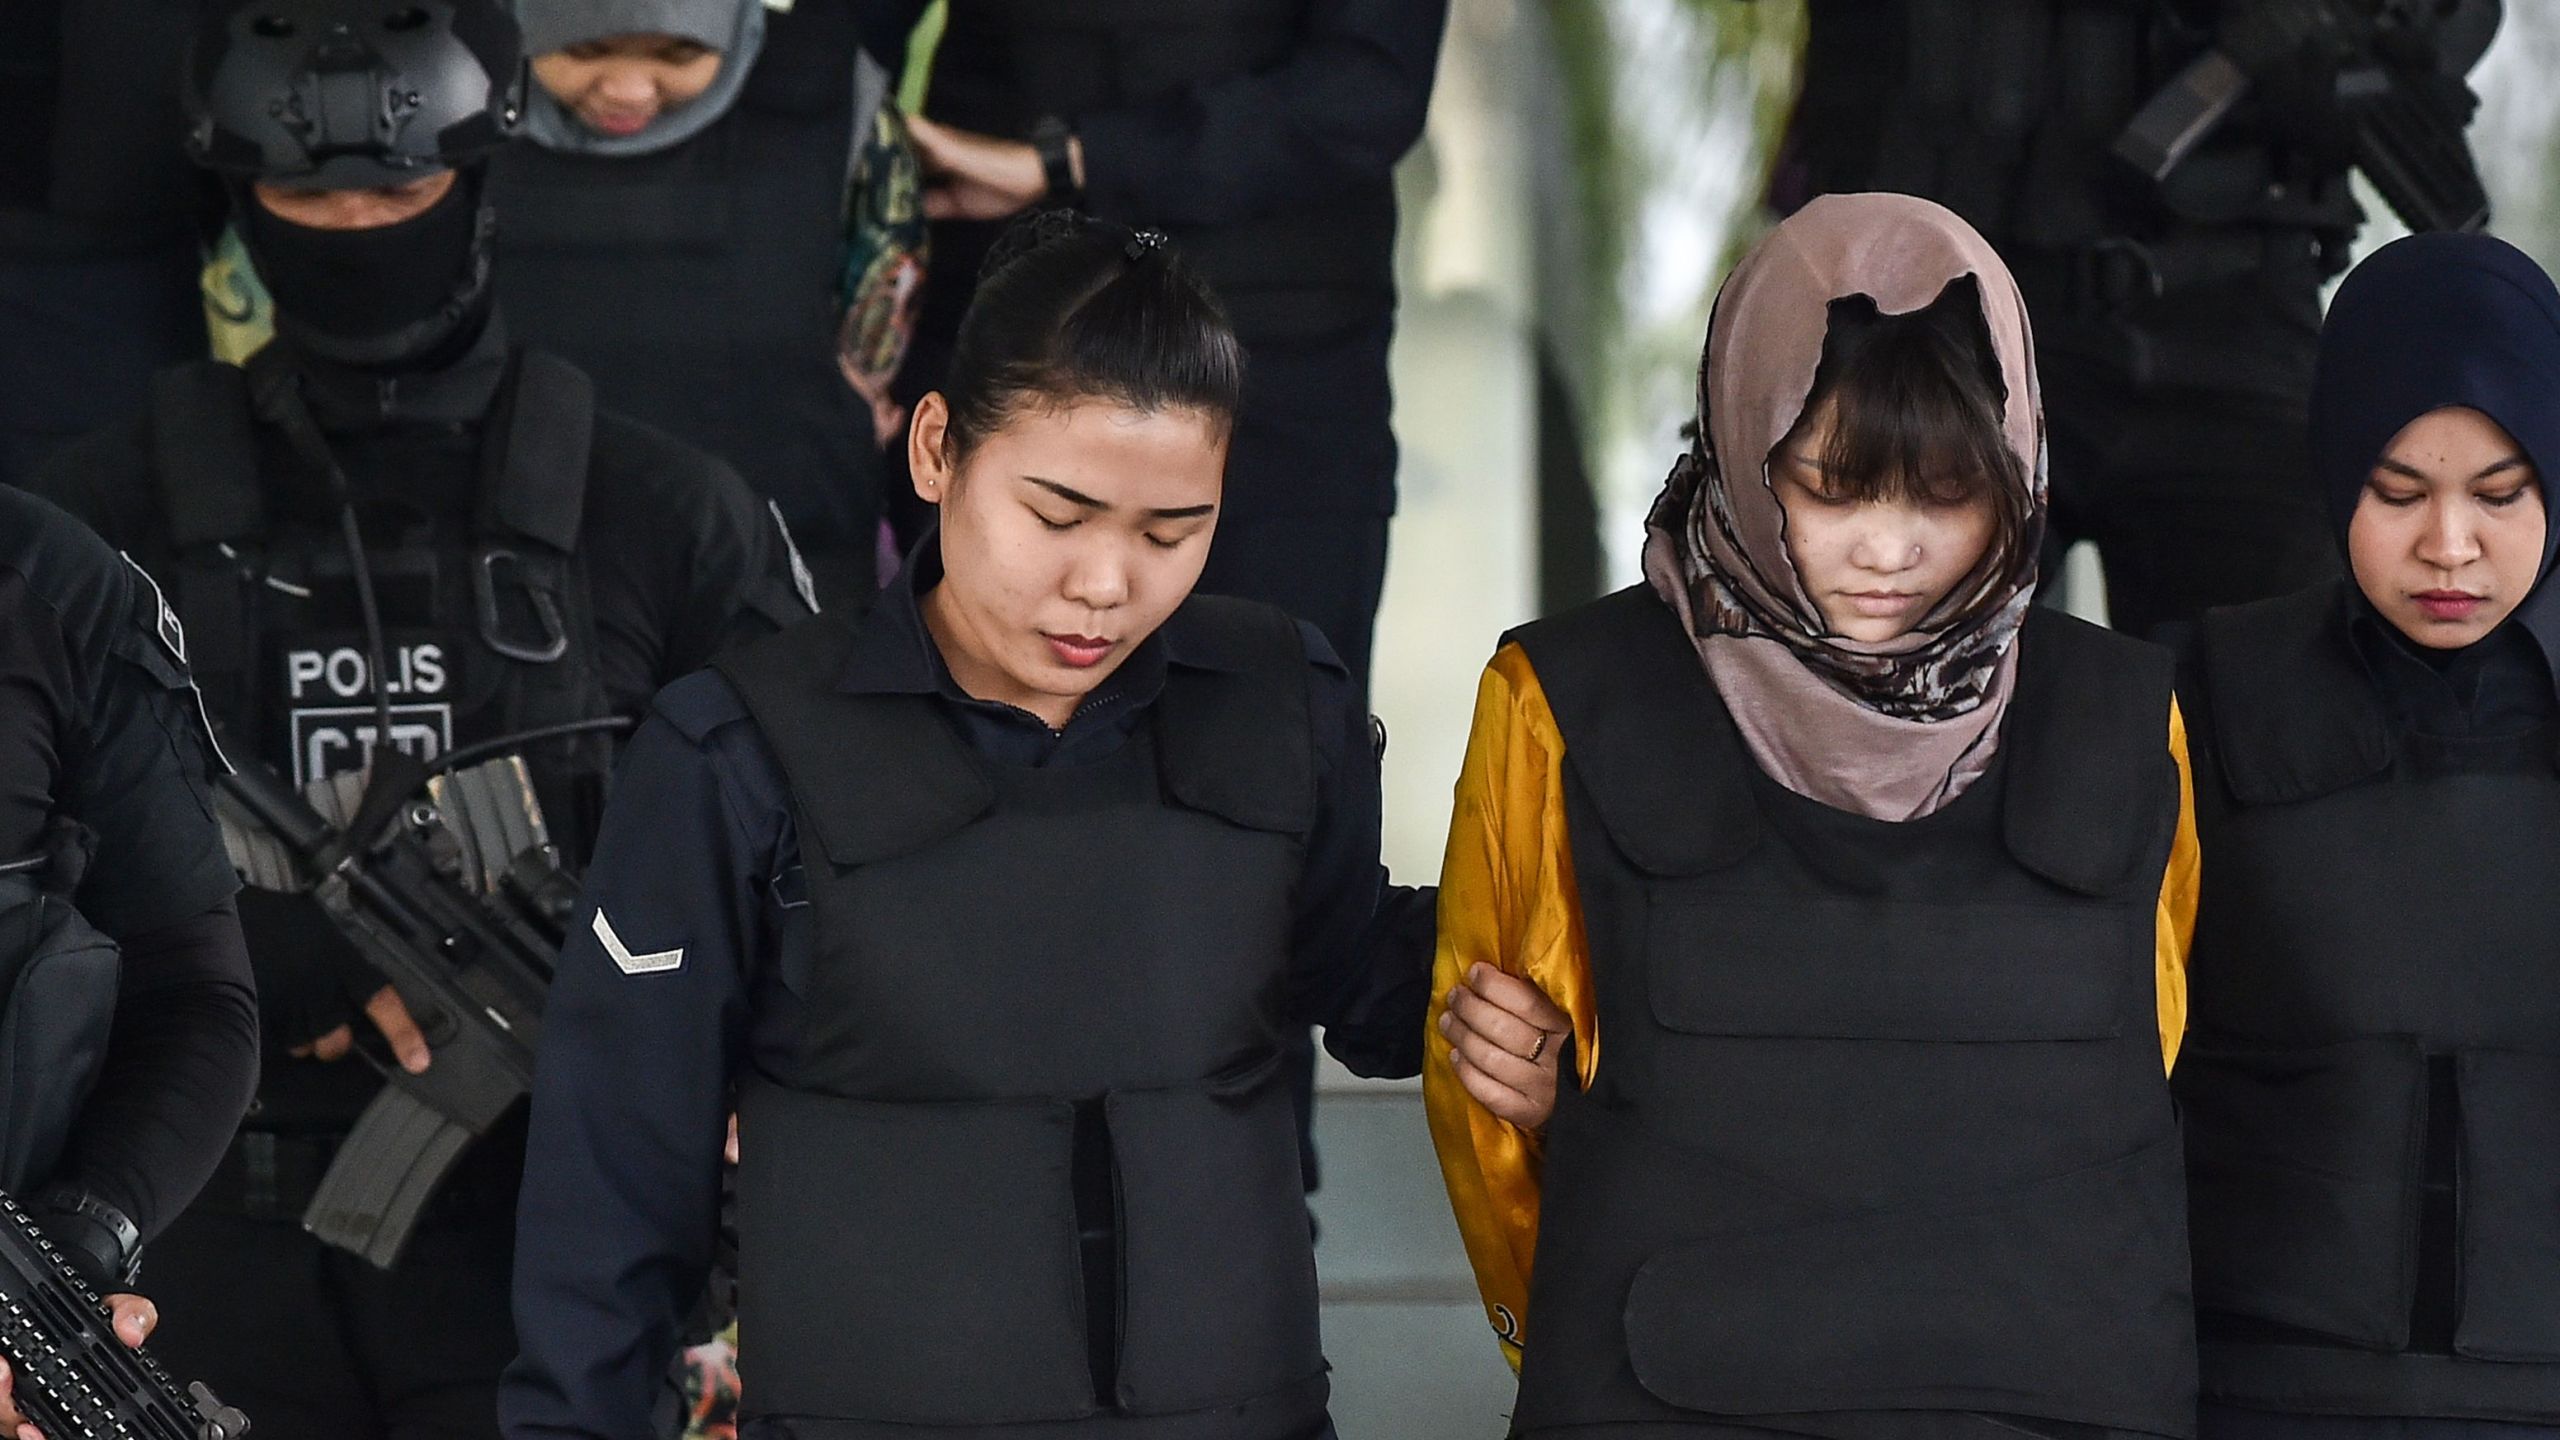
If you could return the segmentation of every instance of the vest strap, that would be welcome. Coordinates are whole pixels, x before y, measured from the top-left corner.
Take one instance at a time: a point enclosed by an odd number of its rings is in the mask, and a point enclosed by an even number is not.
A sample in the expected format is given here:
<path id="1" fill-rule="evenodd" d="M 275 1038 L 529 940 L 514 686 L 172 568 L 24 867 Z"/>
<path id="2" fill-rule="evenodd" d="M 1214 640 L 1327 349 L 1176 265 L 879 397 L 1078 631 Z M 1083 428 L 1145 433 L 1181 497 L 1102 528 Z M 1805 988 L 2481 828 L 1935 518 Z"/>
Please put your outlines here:
<path id="1" fill-rule="evenodd" d="M 150 452 L 161 505 L 177 550 L 254 538 L 265 532 L 265 514 L 257 466 L 259 448 L 246 377 L 237 367 L 206 361 L 161 371 L 152 378 L 149 410 Z"/>
<path id="2" fill-rule="evenodd" d="M 2173 688 L 2173 657 L 2161 647 L 2118 635 L 2042 606 L 2031 610 L 2017 643 L 2023 646 L 2017 690 L 2001 736 L 2008 768 L 2003 814 L 2004 837 L 2013 857 L 2040 876 L 2076 893 L 2100 897 L 2136 885 L 2156 888 L 2177 810 L 2159 802 L 2164 790 L 2175 795 L 2175 763 L 2168 754 L 2167 723 Z M 2138 828 L 2129 822 L 2144 816 L 2158 817 L 2155 824 Z"/>
<path id="3" fill-rule="evenodd" d="M 595 408 L 593 384 L 586 375 L 567 362 L 542 351 L 527 349 L 517 355 L 510 384 L 503 388 L 491 430 L 499 443 L 484 453 L 476 523 L 482 535 L 509 534 L 534 540 L 565 556 L 578 548 L 593 443 Z"/>
<path id="4" fill-rule="evenodd" d="M 2391 721 L 2354 654 L 2342 581 L 2250 605 L 2210 611 L 2202 620 L 2200 648 L 2216 763 L 2234 799 L 2247 806 L 2295 803 L 2334 792 L 2384 772 L 2393 761 Z"/>
<path id="5" fill-rule="evenodd" d="M 1517 630 L 1504 639 L 1521 645 L 1538 674 L 1566 745 L 1567 764 L 1591 796 L 1612 840 L 1639 868 L 1660 876 L 1694 875 L 1738 863 L 1757 845 L 1763 824 L 1747 780 L 1752 760 L 1675 614 L 1647 586 L 1637 584 L 1581 609 Z"/>

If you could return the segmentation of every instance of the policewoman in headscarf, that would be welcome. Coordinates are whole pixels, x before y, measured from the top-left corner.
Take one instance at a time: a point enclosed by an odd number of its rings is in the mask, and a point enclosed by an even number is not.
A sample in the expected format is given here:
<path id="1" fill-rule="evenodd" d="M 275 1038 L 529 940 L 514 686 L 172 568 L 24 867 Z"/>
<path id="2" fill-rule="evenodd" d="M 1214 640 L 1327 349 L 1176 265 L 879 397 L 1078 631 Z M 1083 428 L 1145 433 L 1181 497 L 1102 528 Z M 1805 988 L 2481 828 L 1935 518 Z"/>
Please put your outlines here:
<path id="1" fill-rule="evenodd" d="M 1697 433 L 1650 517 L 1645 583 L 1514 633 L 1484 675 L 1447 855 L 1426 1097 L 1447 1184 L 1493 1322 L 1522 1371 L 1513 1435 L 1608 1440 L 1784 1433 L 1859 1439 L 2192 1434 L 2195 1380 L 2180 1158 L 2164 1064 L 2176 1051 L 2194 859 L 2168 653 L 2031 605 L 2044 504 L 2043 433 L 2027 316 L 2010 276 L 1976 232 L 1938 205 L 1899 195 L 1824 197 L 1776 228 L 1726 281 L 1706 338 Z M 1526 989 L 1552 1001 L 1545 1026 L 1505 1017 Z"/>
<path id="2" fill-rule="evenodd" d="M 2182 684 L 2197 728 L 2197 814 L 2209 863 L 2195 943 L 2193 1042 L 2177 1077 L 2187 1123 L 2207 1436 L 2516 1436 L 2560 1427 L 2560 748 L 2552 658 L 2560 649 L 2560 595 L 2546 581 L 2560 536 L 2547 521 L 2546 474 L 2560 459 L 2560 292 L 2537 264 L 2503 240 L 2432 234 L 2383 247 L 2340 286 L 2320 340 L 2310 453 L 2351 578 L 2289 597 L 2207 614 Z"/>
<path id="3" fill-rule="evenodd" d="M 524 138 L 493 164 L 501 300 L 520 330 L 593 375 L 602 401 L 728 460 L 789 525 L 824 602 L 864 599 L 874 577 L 884 447 L 904 419 L 888 398 L 922 280 L 923 227 L 915 162 L 890 96 L 891 77 L 862 51 L 852 0 L 512 0 L 533 61 Z"/>

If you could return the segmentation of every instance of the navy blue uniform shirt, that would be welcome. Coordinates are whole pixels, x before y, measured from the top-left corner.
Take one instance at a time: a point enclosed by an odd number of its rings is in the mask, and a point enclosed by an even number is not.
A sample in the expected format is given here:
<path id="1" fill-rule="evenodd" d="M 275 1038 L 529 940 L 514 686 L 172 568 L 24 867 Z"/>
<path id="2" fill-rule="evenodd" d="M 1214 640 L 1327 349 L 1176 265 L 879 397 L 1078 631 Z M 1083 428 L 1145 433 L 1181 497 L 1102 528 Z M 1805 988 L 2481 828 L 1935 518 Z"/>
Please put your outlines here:
<path id="1" fill-rule="evenodd" d="M 501 1427 L 510 1440 L 646 1437 L 682 1321 L 700 1295 L 713 1255 L 732 1076 L 779 1051 L 801 1011 L 775 957 L 809 943 L 809 910 L 787 784 L 767 744 L 727 681 L 706 671 L 669 686 L 625 751 L 582 907 L 562 956 L 547 1011 L 520 1217 L 514 1312 L 522 1351 L 501 1389 Z M 1322 636 L 1301 624 L 1310 659 L 1320 804 L 1297 897 L 1291 1001 L 1299 1019 L 1327 1026 L 1327 1048 L 1360 1073 L 1409 1076 L 1418 1070 L 1428 984 L 1432 891 L 1390 890 L 1378 860 L 1381 794 L 1369 719 Z M 852 693 L 937 695 L 974 748 L 1002 764 L 1088 764 L 1123 745 L 1162 692 L 1168 658 L 1163 634 L 1144 641 L 1059 732 L 1023 710 L 966 696 L 952 680 L 923 622 L 918 599 L 940 576 L 931 538 L 864 624 L 840 684 Z M 848 1217 L 847 1243 L 857 1243 L 859 1217 Z"/>

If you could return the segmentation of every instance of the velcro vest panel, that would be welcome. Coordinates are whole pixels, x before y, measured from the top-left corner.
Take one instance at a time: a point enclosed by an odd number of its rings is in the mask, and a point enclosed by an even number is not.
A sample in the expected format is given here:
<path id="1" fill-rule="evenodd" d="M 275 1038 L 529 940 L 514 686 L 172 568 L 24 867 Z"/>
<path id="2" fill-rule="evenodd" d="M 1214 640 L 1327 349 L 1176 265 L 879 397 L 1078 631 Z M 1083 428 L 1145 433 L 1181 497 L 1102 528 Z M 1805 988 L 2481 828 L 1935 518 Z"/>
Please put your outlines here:
<path id="1" fill-rule="evenodd" d="M 381 598 L 394 722 L 404 747 L 423 754 L 611 713 L 598 667 L 595 616 L 579 546 L 595 413 L 591 386 L 571 365 L 536 350 L 516 355 L 477 443 L 475 501 L 468 515 L 434 517 L 412 536 L 366 533 L 367 561 Z M 375 727 L 370 658 L 343 539 L 334 521 L 272 515 L 266 499 L 279 475 L 309 483 L 306 464 L 256 412 L 251 375 L 208 361 L 157 376 L 148 423 L 154 482 L 175 560 L 171 598 L 191 638 L 191 661 L 211 715 L 283 772 L 305 778 L 358 765 Z M 547 818 L 572 853 L 582 853 L 599 813 L 610 745 L 594 735 L 527 746 Z M 251 361 L 257 375 L 286 362 L 271 351 Z"/>
<path id="2" fill-rule="evenodd" d="M 513 331 L 566 357 L 593 377 L 603 407 L 639 419 L 729 462 L 758 494 L 778 503 L 798 545 L 833 570 L 840 561 L 868 574 L 875 541 L 881 460 L 867 404 L 845 379 L 837 358 L 837 321 L 846 280 L 845 194 L 858 119 L 852 112 L 857 37 L 847 6 L 807 5 L 769 16 L 767 40 L 733 110 L 698 136 L 657 154 L 606 157 L 556 153 L 529 142 L 508 147 L 491 160 L 489 186 L 500 221 L 495 272 L 501 306 Z"/>
<path id="3" fill-rule="evenodd" d="M 1310 0 L 1113 0 L 1065 5 L 1039 0 L 954 0 L 927 94 L 933 117 L 969 130 L 1023 138 L 1043 115 L 1065 118 L 1166 100 L 1188 85 L 1253 74 L 1285 60 L 1305 33 Z M 1330 336 L 1382 318 L 1392 310 L 1396 213 L 1391 179 L 1381 174 L 1307 206 L 1218 226 L 1170 226 L 1160 216 L 1105 214 L 1102 218 L 1165 229 L 1213 286 L 1247 343 Z M 994 227 L 940 227 L 957 233 L 959 251 L 982 253 Z"/>
<path id="4" fill-rule="evenodd" d="M 2178 1151 L 2155 1019 L 2155 908 L 2178 809 L 2166 653 L 2038 610 L 2021 638 L 2019 682 L 1993 769 L 1944 810 L 1901 825 L 1849 815 L 1793 794 L 1760 773 L 1675 616 L 1641 586 L 1520 632 L 1564 737 L 1568 822 L 1606 1051 L 1590 1090 L 1566 1088 L 1548 1131 L 1538 1267 L 1530 1303 L 1517 1429 L 1822 1413 L 1825 1434 L 1890 1436 L 1910 1411 L 1986 1411 L 2173 1435 L 2192 1433 L 2194 1386 Z"/>
<path id="5" fill-rule="evenodd" d="M 955 1427 L 1159 1416 L 1163 1435 L 1232 1435 L 1233 1407 L 1295 1395 L 1318 1418 L 1324 1397 L 1313 1270 L 1280 1051 L 1295 888 L 1316 803 L 1307 660 L 1293 622 L 1269 608 L 1201 597 L 1175 617 L 1179 654 L 1149 719 L 1114 757 L 1077 767 L 1001 767 L 974 753 L 931 695 L 849 693 L 837 688 L 857 623 L 825 616 L 719 662 L 776 753 L 794 798 L 816 935 L 809 974 L 783 977 L 810 1016 L 795 1046 L 742 1087 L 739 1211 L 746 1403 L 760 1413 L 860 1423 Z M 1115 1179 L 1121 1291 L 1115 1394 L 1095 1393 L 1071 1171 L 1079 1123 L 1103 1126 Z M 859 1216 L 862 1243 L 846 1245 L 846 1218 Z"/>
<path id="6" fill-rule="evenodd" d="M 2199 838 L 2207 865 L 2189 982 L 2192 1035 L 2176 1074 L 2187 1123 L 2198 1306 L 2206 1313 L 2206 1386 L 2241 1403 L 2335 1413 L 2465 1416 L 2549 1424 L 2560 1420 L 2560 844 L 2560 760 L 2551 734 L 2464 742 L 2399 733 L 2354 648 L 2341 589 L 2333 586 L 2207 615 L 2194 674 Z M 2450 1061 L 2459 1117 L 2457 1295 L 2451 1353 L 2412 1356 L 2431 1060 Z"/>

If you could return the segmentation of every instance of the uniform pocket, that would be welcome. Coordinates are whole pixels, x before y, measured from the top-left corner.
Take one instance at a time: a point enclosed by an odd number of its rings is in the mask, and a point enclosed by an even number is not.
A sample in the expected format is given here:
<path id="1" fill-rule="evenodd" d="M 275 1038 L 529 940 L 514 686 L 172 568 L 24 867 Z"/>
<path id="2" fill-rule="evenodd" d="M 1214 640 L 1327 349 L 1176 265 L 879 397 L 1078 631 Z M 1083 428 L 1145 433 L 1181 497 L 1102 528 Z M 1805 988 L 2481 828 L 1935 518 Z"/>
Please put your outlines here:
<path id="1" fill-rule="evenodd" d="M 1084 1302 L 1071 1184 L 1073 1106 L 1063 1103 L 881 1103 L 811 1095 L 756 1080 L 741 1089 L 740 1118 L 744 1158 L 738 1177 L 742 1394 L 751 1413 L 967 1427 L 1074 1419 L 1096 1410 L 1084 1344 Z"/>

